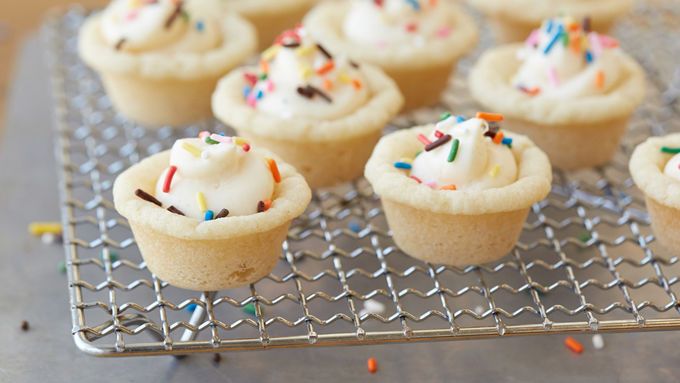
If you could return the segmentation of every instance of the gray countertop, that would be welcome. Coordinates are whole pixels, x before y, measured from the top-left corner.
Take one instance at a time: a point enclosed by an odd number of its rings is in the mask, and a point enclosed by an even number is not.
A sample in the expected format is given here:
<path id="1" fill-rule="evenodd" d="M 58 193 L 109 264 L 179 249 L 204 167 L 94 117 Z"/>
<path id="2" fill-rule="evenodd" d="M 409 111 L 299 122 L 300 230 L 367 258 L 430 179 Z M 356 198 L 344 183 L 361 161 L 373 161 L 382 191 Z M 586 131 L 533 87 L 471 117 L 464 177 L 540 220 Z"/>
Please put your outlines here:
<path id="1" fill-rule="evenodd" d="M 37 39 L 33 38 L 27 42 L 21 54 L 9 100 L 6 128 L 0 144 L 0 282 L 0 382 L 71 381 L 88 382 L 176 382 L 199 381 L 203 382 L 362 381 L 449 381 L 493 382 L 497 381 L 600 382 L 675 382 L 680 380 L 680 367 L 676 345 L 680 338 L 679 332 L 653 333 L 609 334 L 604 336 L 606 347 L 602 350 L 594 350 L 589 333 L 575 336 L 587 347 L 582 355 L 574 355 L 563 346 L 564 336 L 546 336 L 468 341 L 337 348 L 287 349 L 223 354 L 221 363 L 214 363 L 211 354 L 194 355 L 180 360 L 170 357 L 100 359 L 86 355 L 77 350 L 71 338 L 66 276 L 58 272 L 57 263 L 63 259 L 62 247 L 43 245 L 40 240 L 29 236 L 26 229 L 29 222 L 40 220 L 59 221 L 57 185 L 53 151 L 52 121 L 47 73 Z M 372 356 L 378 360 L 380 370 L 374 376 L 367 373 L 366 360 Z M 30 322 L 30 330 L 22 333 L 20 326 L 22 319 Z"/>

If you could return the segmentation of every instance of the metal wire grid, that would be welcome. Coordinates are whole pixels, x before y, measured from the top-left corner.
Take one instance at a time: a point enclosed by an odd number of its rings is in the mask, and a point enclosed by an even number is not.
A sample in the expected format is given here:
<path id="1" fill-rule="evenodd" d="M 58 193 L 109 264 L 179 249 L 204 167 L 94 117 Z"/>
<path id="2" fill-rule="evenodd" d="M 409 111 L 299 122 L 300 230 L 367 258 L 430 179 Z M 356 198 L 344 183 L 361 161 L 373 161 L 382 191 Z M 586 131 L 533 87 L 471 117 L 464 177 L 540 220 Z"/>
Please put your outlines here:
<path id="1" fill-rule="evenodd" d="M 140 159 L 168 148 L 176 138 L 193 135 L 204 129 L 225 129 L 214 122 L 178 129 L 147 130 L 123 119 L 114 112 L 96 76 L 76 58 L 76 34 L 87 13 L 76 7 L 47 21 L 44 36 L 49 58 L 55 103 L 58 163 L 74 340 L 83 351 L 104 357 L 152 354 L 176 354 L 276 347 L 321 346 L 457 339 L 589 331 L 671 330 L 680 328 L 678 293 L 679 258 L 667 254 L 654 243 L 642 199 L 627 173 L 627 159 L 634 145 L 649 135 L 680 130 L 680 109 L 677 98 L 680 93 L 680 71 L 674 68 L 674 56 L 678 54 L 679 7 L 668 4 L 658 7 L 639 5 L 635 16 L 616 30 L 625 48 L 643 63 L 650 77 L 647 101 L 639 110 L 620 153 L 609 166 L 576 173 L 556 173 L 551 196 L 533 207 L 519 243 L 509 256 L 494 264 L 458 268 L 426 264 L 407 257 L 393 244 L 378 200 L 365 180 L 316 192 L 307 212 L 293 223 L 278 266 L 270 276 L 245 288 L 200 294 L 167 285 L 147 272 L 126 221 L 114 211 L 110 190 L 117 174 Z M 477 109 L 466 93 L 463 77 L 456 77 L 441 107 L 397 119 L 389 130 L 431 120 L 446 108 L 462 114 Z M 361 313 L 364 300 L 377 299 L 387 307 L 384 313 Z M 474 58 L 461 63 L 460 73 L 466 74 Z M 254 313 L 248 314 L 241 309 L 254 305 Z M 485 33 L 481 46 L 489 46 L 489 38 Z"/>

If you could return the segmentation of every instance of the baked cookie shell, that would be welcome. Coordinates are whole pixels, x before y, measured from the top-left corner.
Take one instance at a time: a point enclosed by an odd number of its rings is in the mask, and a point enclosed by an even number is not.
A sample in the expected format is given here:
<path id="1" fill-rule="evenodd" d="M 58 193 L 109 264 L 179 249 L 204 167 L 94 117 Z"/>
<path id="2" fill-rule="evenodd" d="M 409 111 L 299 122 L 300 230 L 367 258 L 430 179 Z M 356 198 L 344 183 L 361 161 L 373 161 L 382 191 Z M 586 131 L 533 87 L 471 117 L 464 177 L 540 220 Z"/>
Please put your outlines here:
<path id="1" fill-rule="evenodd" d="M 175 214 L 135 196 L 135 189 L 141 189 L 153 195 L 157 178 L 168 165 L 171 152 L 166 151 L 150 157 L 131 167 L 117 177 L 113 189 L 114 203 L 117 211 L 129 221 L 143 257 L 151 271 L 159 277 L 175 286 L 196 290 L 216 290 L 251 283 L 270 272 L 281 254 L 281 244 L 285 239 L 288 228 L 293 219 L 303 213 L 311 198 L 311 193 L 304 179 L 289 165 L 279 161 L 282 182 L 276 185 L 271 208 L 265 212 L 246 216 L 236 216 L 205 222 Z M 274 156 L 264 150 L 267 156 Z"/>

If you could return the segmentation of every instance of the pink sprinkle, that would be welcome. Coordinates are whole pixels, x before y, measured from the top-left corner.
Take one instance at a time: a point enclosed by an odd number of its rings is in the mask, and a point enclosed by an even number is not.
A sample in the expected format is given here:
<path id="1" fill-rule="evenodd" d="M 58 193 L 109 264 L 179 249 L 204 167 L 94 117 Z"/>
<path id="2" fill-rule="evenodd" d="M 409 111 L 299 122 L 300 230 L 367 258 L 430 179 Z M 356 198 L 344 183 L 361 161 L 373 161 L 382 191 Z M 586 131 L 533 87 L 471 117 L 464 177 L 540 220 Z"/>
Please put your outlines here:
<path id="1" fill-rule="evenodd" d="M 433 189 L 436 188 L 436 183 L 433 181 L 429 181 L 431 182 L 427 182 L 426 185 Z"/>
<path id="2" fill-rule="evenodd" d="M 198 137 L 201 139 L 206 139 L 204 138 L 210 135 L 210 132 L 206 131 L 200 131 Z"/>
<path id="3" fill-rule="evenodd" d="M 224 136 L 217 134 L 211 134 L 210 137 L 213 140 L 222 143 L 231 143 L 233 138 Z"/>
<path id="4" fill-rule="evenodd" d="M 275 86 L 273 82 L 274 81 L 268 80 L 266 84 L 267 88 L 267 91 L 271 92 L 274 91 L 275 87 Z"/>
<path id="5" fill-rule="evenodd" d="M 257 100 L 254 94 L 256 92 L 251 92 L 251 95 L 248 96 L 246 101 L 248 105 L 254 108 L 256 106 Z"/>
<path id="6" fill-rule="evenodd" d="M 619 46 L 619 44 L 617 40 L 609 36 L 603 35 L 599 35 L 600 41 L 600 42 L 604 48 L 615 48 Z"/>
<path id="7" fill-rule="evenodd" d="M 588 38 L 593 52 L 596 58 L 597 57 L 601 55 L 603 50 L 603 46 L 601 36 L 594 32 L 593 32 L 589 34 Z"/>
<path id="8" fill-rule="evenodd" d="M 436 31 L 436 36 L 440 38 L 444 38 L 448 37 L 451 33 L 452 32 L 452 28 L 448 26 L 443 26 Z"/>
<path id="9" fill-rule="evenodd" d="M 538 44 L 540 32 L 537 30 L 533 30 L 531 34 L 529 36 L 525 41 L 526 44 L 532 46 Z"/>
<path id="10" fill-rule="evenodd" d="M 555 87 L 559 86 L 559 80 L 556 68 L 552 65 L 548 70 L 548 77 L 551 84 Z"/>
<path id="11" fill-rule="evenodd" d="M 127 21 L 131 21 L 137 18 L 138 16 L 138 10 L 130 10 L 125 16 L 125 20 Z"/>

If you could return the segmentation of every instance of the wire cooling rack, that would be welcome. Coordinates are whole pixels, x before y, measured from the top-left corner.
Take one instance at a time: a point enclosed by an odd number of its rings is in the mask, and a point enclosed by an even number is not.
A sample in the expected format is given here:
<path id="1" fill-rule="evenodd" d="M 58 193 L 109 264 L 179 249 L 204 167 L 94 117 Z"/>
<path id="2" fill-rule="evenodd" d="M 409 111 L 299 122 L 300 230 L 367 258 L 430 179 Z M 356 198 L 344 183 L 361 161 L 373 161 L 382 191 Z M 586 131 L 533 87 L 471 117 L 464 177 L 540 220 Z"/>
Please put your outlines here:
<path id="1" fill-rule="evenodd" d="M 627 170 L 627 159 L 634 145 L 648 136 L 680 131 L 680 69 L 673 67 L 680 52 L 680 8 L 669 1 L 656 7 L 640 4 L 634 15 L 615 30 L 622 43 L 647 69 L 649 85 L 645 104 L 638 110 L 620 152 L 609 166 L 575 173 L 556 172 L 552 191 L 547 199 L 534 205 L 515 250 L 496 264 L 458 268 L 426 264 L 407 257 L 393 244 L 379 202 L 365 180 L 316 192 L 309 208 L 292 226 L 279 263 L 271 275 L 247 287 L 225 291 L 199 293 L 175 288 L 154 277 L 145 267 L 127 222 L 114 211 L 111 194 L 112 183 L 119 173 L 142 158 L 168 148 L 177 137 L 194 136 L 203 129 L 224 130 L 215 121 L 185 128 L 148 130 L 124 120 L 113 111 L 96 75 L 83 65 L 76 55 L 77 31 L 87 13 L 76 7 L 49 19 L 44 29 L 55 99 L 58 166 L 74 339 L 79 349 L 100 356 L 175 354 L 283 347 L 350 345 L 392 342 L 449 340 L 518 335 L 597 331 L 680 330 L 679 284 L 680 266 L 678 258 L 658 247 L 653 239 L 641 194 L 635 189 Z M 431 121 L 444 109 L 464 114 L 477 109 L 467 95 L 463 79 L 482 48 L 462 63 L 440 107 L 399 118 L 387 130 Z M 361 312 L 367 299 L 383 303 L 384 312 Z M 484 32 L 481 47 L 489 47 L 489 36 Z"/>

